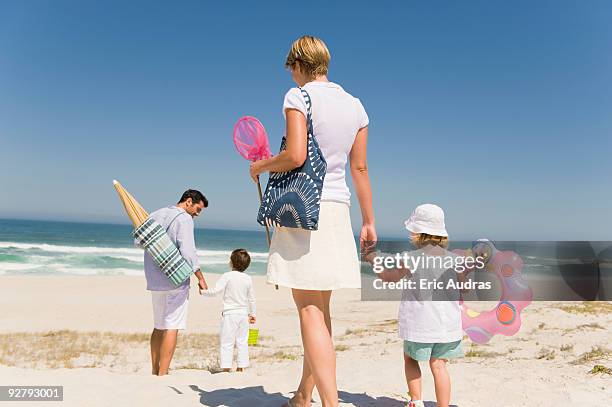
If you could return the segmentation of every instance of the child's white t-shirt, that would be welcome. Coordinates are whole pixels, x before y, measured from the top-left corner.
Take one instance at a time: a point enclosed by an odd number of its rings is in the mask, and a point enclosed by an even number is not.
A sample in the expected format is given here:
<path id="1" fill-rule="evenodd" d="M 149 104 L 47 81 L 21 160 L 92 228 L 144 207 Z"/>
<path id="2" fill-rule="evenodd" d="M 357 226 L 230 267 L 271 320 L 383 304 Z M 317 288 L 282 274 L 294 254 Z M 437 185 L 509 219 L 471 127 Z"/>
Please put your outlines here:
<path id="1" fill-rule="evenodd" d="M 223 292 L 223 314 L 246 314 L 256 316 L 255 296 L 251 277 L 243 272 L 233 270 L 223 274 L 216 283 L 215 287 L 202 292 L 203 295 L 210 296 L 214 296 L 219 293 Z"/>
<path id="2" fill-rule="evenodd" d="M 354 142 L 357 131 L 369 125 L 369 119 L 363 106 L 359 100 L 348 93 L 339 85 L 331 82 L 314 81 L 305 84 L 303 88 L 307 91 L 311 98 L 312 110 L 313 131 L 327 164 L 327 170 L 324 181 L 321 199 L 337 201 L 350 204 L 350 192 L 347 186 L 345 176 L 345 169 L 350 151 Z M 306 118 L 307 112 L 305 100 L 299 88 L 291 88 L 285 96 L 283 106 L 283 114 L 286 118 L 286 109 L 296 109 L 302 112 Z"/>
<path id="3" fill-rule="evenodd" d="M 461 340 L 463 336 L 460 305 L 458 300 L 444 301 L 432 299 L 439 295 L 449 295 L 448 291 L 440 294 L 428 289 L 413 290 L 405 289 L 402 295 L 399 311 L 399 334 L 400 338 L 407 341 L 427 343 L 447 343 Z M 412 279 L 417 282 L 417 288 L 420 278 L 430 281 L 434 279 L 446 281 L 450 279 L 456 280 L 455 270 L 435 266 L 417 269 Z M 436 248 L 434 252 L 430 251 L 431 247 L 410 252 L 407 254 L 415 257 L 436 254 L 434 255 L 456 257 L 457 255 L 444 249 Z"/>

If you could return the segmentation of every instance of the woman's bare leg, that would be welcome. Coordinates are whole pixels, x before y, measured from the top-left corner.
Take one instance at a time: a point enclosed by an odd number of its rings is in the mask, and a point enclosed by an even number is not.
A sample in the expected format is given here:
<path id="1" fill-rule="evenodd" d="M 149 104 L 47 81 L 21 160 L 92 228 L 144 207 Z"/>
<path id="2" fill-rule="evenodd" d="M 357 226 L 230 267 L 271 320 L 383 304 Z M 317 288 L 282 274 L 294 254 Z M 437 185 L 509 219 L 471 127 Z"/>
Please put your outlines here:
<path id="1" fill-rule="evenodd" d="M 321 291 L 292 289 L 293 295 L 298 311 L 305 357 L 306 361 L 303 374 L 304 392 L 312 388 L 312 380 L 318 390 L 323 407 L 334 407 L 338 405 L 338 398 L 336 378 L 336 362 L 332 339 L 330 332 L 331 324 L 331 319 L 324 314 L 329 313 L 329 299 L 332 293 Z M 300 390 L 300 394 L 307 396 Z"/>
<path id="2" fill-rule="evenodd" d="M 314 378 L 308 362 L 308 358 L 305 350 L 304 354 L 303 367 L 303 372 L 299 387 L 291 401 L 297 407 L 310 407 L 313 392 L 315 385 Z M 330 300 L 332 291 L 323 291 L 322 294 L 323 295 L 325 323 L 330 336 L 332 338 L 332 331 L 330 311 Z"/>

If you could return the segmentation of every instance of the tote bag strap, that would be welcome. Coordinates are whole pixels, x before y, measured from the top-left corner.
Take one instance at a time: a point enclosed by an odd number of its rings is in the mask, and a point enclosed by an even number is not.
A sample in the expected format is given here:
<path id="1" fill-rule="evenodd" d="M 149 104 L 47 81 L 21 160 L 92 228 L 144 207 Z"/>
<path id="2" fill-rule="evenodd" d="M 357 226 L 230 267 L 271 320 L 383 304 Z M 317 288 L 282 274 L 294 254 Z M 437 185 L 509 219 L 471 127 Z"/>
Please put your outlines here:
<path id="1" fill-rule="evenodd" d="M 311 98 L 308 92 L 304 89 L 300 87 L 301 88 L 299 88 L 301 92 L 305 102 L 307 110 L 307 134 L 312 135 L 314 136 L 312 118 L 312 103 Z"/>

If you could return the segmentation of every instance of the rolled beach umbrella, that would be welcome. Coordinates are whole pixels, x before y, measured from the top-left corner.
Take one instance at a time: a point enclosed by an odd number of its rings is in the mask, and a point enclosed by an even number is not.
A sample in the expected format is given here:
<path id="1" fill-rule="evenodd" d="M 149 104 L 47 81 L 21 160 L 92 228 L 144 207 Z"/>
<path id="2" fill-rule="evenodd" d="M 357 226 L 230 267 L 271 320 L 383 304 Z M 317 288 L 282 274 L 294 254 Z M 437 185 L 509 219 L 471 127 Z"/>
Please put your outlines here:
<path id="1" fill-rule="evenodd" d="M 146 211 L 135 199 L 117 180 L 113 180 L 113 184 L 126 211 L 134 227 L 133 236 L 144 249 L 148 252 L 167 278 L 176 286 L 178 286 L 188 279 L 192 273 L 192 268 L 188 262 L 182 257 L 179 251 L 168 235 L 164 227 L 153 219 L 151 219 Z"/>
<path id="2" fill-rule="evenodd" d="M 135 199 L 117 180 L 113 180 L 113 184 L 126 211 L 129 217 L 132 222 L 135 229 L 142 225 L 145 222 L 149 215 L 144 209 Z"/>

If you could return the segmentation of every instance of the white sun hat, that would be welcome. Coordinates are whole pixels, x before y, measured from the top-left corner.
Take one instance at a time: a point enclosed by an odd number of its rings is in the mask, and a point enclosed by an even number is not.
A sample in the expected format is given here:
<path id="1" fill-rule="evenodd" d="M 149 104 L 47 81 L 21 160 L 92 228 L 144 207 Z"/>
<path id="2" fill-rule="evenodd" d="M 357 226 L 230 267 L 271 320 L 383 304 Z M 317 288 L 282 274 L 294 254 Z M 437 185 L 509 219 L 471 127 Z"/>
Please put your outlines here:
<path id="1" fill-rule="evenodd" d="M 414 233 L 424 233 L 437 236 L 448 237 L 448 234 L 445 228 L 444 215 L 444 211 L 439 206 L 432 204 L 423 204 L 418 206 L 417 206 L 410 216 L 405 222 L 406 229 Z"/>

